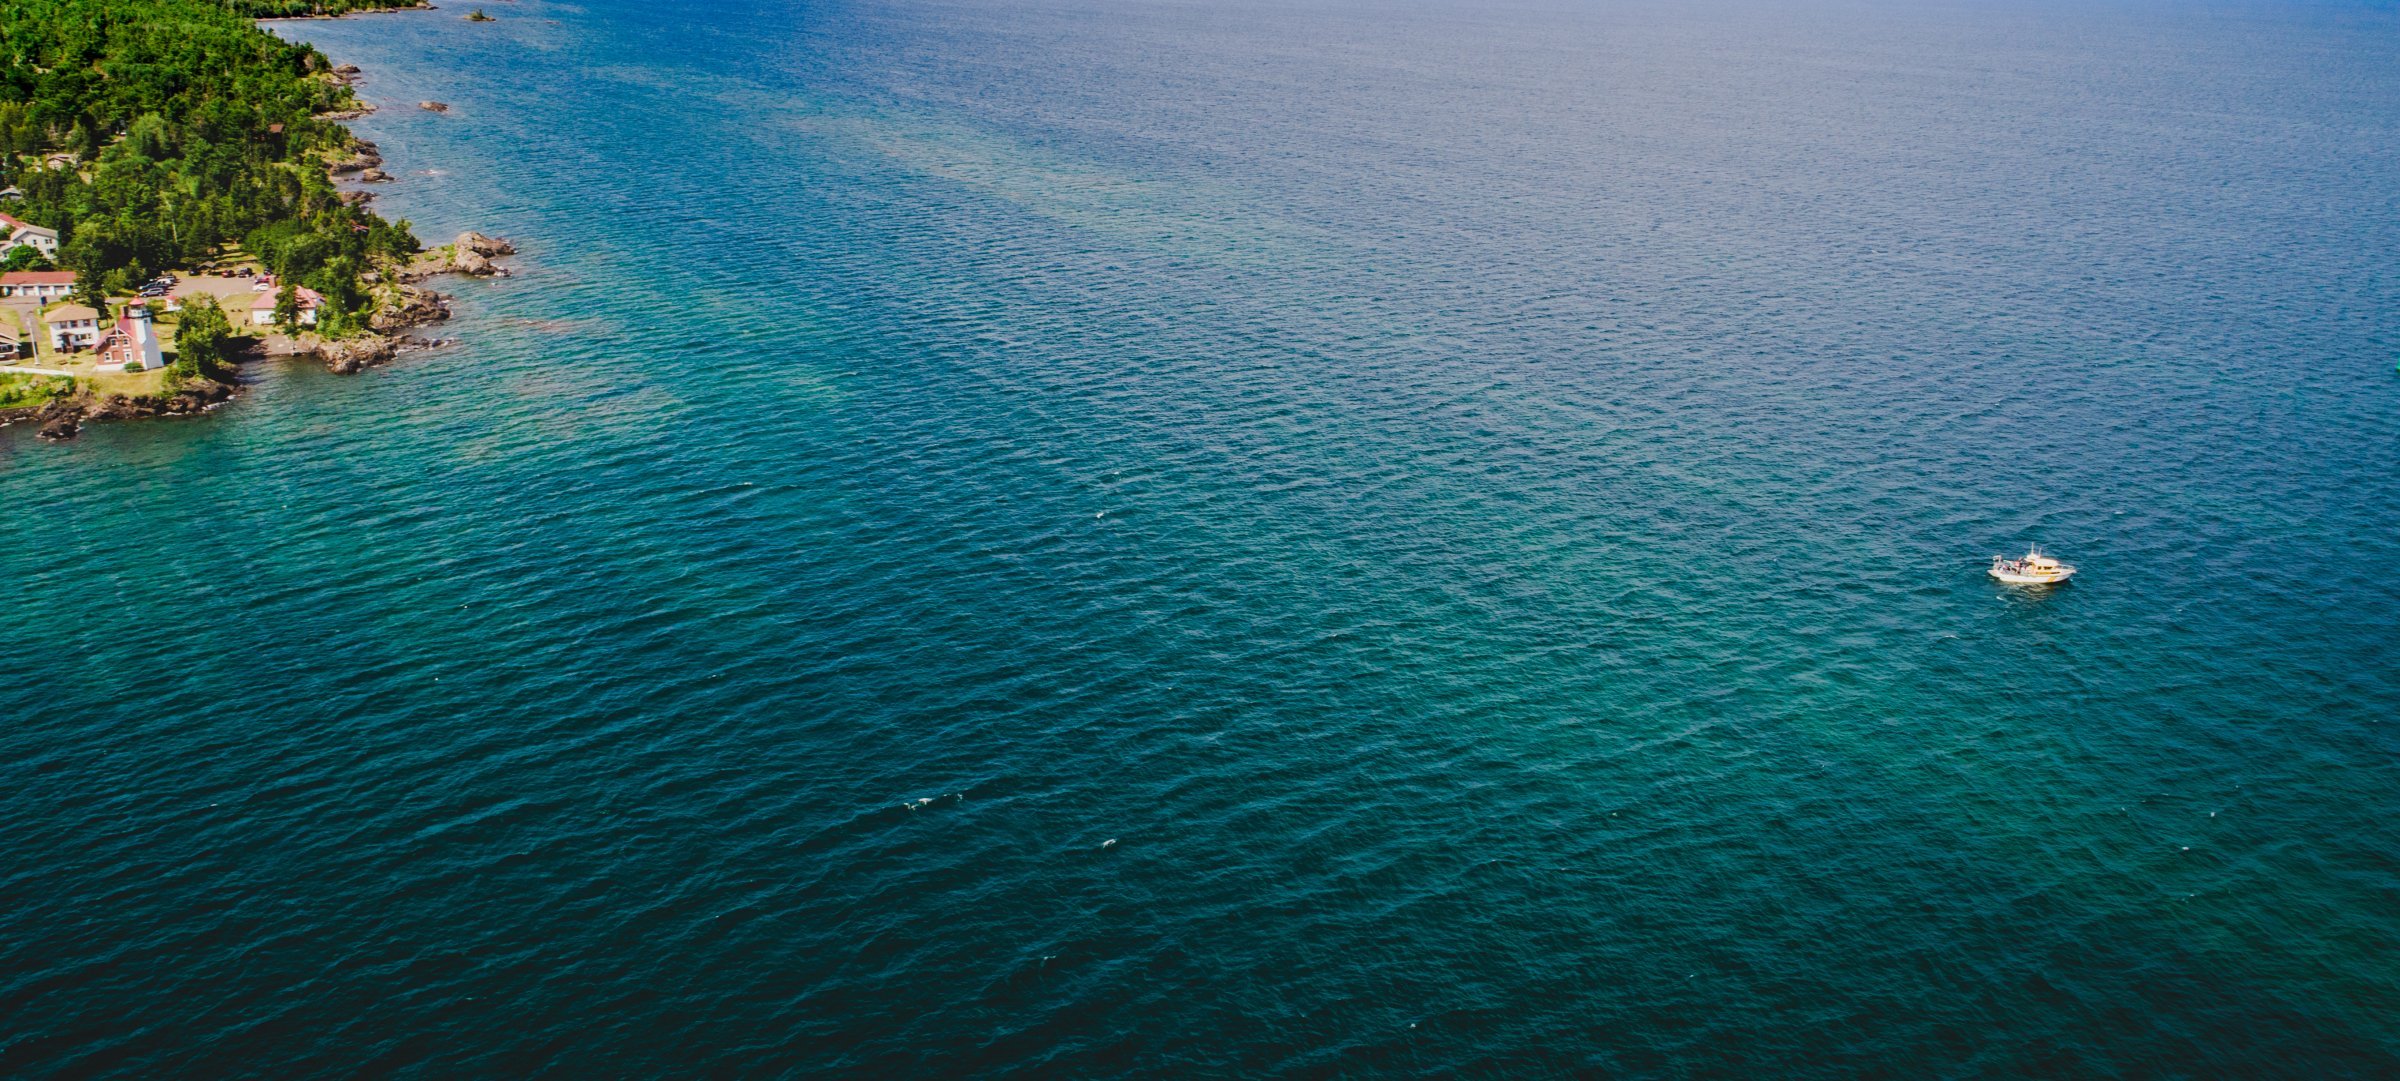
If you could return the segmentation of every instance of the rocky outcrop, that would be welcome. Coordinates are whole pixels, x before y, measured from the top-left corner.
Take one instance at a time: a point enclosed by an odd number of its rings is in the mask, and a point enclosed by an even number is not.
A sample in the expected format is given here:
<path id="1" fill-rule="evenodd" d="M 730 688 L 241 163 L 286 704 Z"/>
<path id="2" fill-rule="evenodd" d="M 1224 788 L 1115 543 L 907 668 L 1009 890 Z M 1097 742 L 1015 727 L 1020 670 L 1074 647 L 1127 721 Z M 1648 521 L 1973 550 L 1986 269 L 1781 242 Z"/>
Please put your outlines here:
<path id="1" fill-rule="evenodd" d="M 510 271 L 494 262 L 495 257 L 515 254 L 516 248 L 507 240 L 470 232 L 461 235 L 454 243 L 420 253 L 398 273 L 398 279 L 404 282 L 414 282 L 445 273 L 453 273 L 482 277 L 506 277 Z"/>
<path id="2" fill-rule="evenodd" d="M 453 268 L 456 272 L 473 276 L 508 276 L 511 271 L 492 262 L 495 258 L 515 254 L 516 250 L 512 243 L 502 238 L 496 238 L 473 232 L 468 232 L 460 235 L 451 247 Z"/>
<path id="3" fill-rule="evenodd" d="M 336 177 L 376 170 L 383 162 L 382 158 L 370 148 L 356 148 L 349 156 L 329 161 L 328 173 Z"/>
<path id="4" fill-rule="evenodd" d="M 391 360 L 397 351 L 397 344 L 391 337 L 373 336 L 320 341 L 311 352 L 331 371 L 338 374 L 354 374 L 367 368 Z"/>
<path id="5" fill-rule="evenodd" d="M 354 140 L 345 155 L 328 159 L 327 168 L 329 177 L 337 179 L 349 176 L 370 174 L 383 175 L 378 167 L 384 163 L 375 144 L 365 140 Z"/>
<path id="6" fill-rule="evenodd" d="M 41 418 L 41 426 L 37 433 L 39 438 L 50 441 L 62 441 L 74 439 L 80 434 L 80 421 L 81 415 L 79 410 L 45 410 L 45 416 Z"/>
<path id="7" fill-rule="evenodd" d="M 447 340 L 432 340 L 405 334 L 384 333 L 371 336 L 330 341 L 318 341 L 309 352 L 324 363 L 328 370 L 337 374 L 354 374 L 391 361 L 401 352 L 428 349 L 451 343 Z"/>
<path id="8" fill-rule="evenodd" d="M 38 437 L 58 442 L 78 437 L 84 421 L 122 420 L 155 417 L 193 415 L 205 412 L 235 396 L 233 385 L 203 378 L 184 382 L 172 394 L 132 397 L 121 395 L 95 397 L 85 393 L 53 401 L 39 407 L 0 417 L 0 421 L 27 420 L 40 425 Z"/>
<path id="9" fill-rule="evenodd" d="M 358 177 L 361 182 L 368 183 L 388 183 L 394 179 L 391 175 L 378 168 L 369 167 L 363 170 Z"/>
<path id="10" fill-rule="evenodd" d="M 373 316 L 370 321 L 371 329 L 387 335 L 406 328 L 447 320 L 451 315 L 444 297 L 437 293 L 405 284 L 400 286 L 395 300 Z"/>
<path id="11" fill-rule="evenodd" d="M 451 107 L 445 103 L 438 101 L 427 100 L 418 102 L 418 108 L 431 112 L 446 113 Z"/>
<path id="12" fill-rule="evenodd" d="M 489 258 L 516 254 L 517 250 L 511 242 L 504 238 L 493 237 L 471 231 L 461 234 L 454 242 L 454 246 L 460 250 Z"/>
<path id="13" fill-rule="evenodd" d="M 509 272 L 504 268 L 500 267 L 489 258 L 471 251 L 460 249 L 453 249 L 452 270 L 457 273 L 478 277 L 507 276 Z"/>
<path id="14" fill-rule="evenodd" d="M 188 382 L 169 395 L 130 397 L 116 394 L 89 402 L 83 409 L 83 418 L 93 420 L 119 420 L 163 416 L 186 415 L 201 413 L 231 398 L 235 389 L 229 385 L 211 380 L 201 379 Z"/>

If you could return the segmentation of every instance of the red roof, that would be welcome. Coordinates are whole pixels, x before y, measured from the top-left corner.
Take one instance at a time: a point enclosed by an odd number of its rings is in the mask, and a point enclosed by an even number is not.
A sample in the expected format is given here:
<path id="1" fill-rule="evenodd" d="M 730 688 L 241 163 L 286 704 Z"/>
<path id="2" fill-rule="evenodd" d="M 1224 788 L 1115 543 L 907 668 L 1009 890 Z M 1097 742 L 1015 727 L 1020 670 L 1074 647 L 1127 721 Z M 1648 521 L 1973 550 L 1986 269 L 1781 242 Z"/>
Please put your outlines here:
<path id="1" fill-rule="evenodd" d="M 29 285 L 73 285 L 75 280 L 75 273 L 67 271 L 20 271 L 0 274 L 0 285 L 16 286 Z"/>
<path id="2" fill-rule="evenodd" d="M 101 362 L 118 362 L 114 354 L 136 355 L 139 351 L 132 339 L 132 333 L 127 319 L 121 317 L 96 346 Z"/>

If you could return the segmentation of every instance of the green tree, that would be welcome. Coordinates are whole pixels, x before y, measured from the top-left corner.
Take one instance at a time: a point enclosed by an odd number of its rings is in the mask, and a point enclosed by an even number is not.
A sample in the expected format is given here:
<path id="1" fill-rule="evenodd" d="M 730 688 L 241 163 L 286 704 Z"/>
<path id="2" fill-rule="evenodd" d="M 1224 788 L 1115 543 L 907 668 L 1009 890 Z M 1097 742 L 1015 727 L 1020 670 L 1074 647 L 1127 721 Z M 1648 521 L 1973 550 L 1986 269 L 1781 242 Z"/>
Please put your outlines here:
<path id="1" fill-rule="evenodd" d="M 196 375 L 222 380 L 229 377 L 235 351 L 234 334 L 229 319 L 213 297 L 202 294 L 188 299 L 182 311 L 175 338 L 177 361 L 173 368 L 182 370 L 186 377 Z"/>
<path id="2" fill-rule="evenodd" d="M 77 235 L 62 254 L 68 268 L 75 273 L 77 299 L 105 314 L 106 279 L 110 271 L 106 256 L 106 246 L 97 239 L 98 229 Z"/>
<path id="3" fill-rule="evenodd" d="M 128 128 L 122 144 L 127 152 L 151 162 L 164 162 L 174 156 L 169 125 L 159 113 L 151 112 L 138 117 Z"/>
<path id="4" fill-rule="evenodd" d="M 47 257 L 38 249 L 30 245 L 19 245 L 9 249 L 4 255 L 0 255 L 0 272 L 12 272 L 51 269 L 52 265 Z"/>
<path id="5" fill-rule="evenodd" d="M 277 325 L 292 334 L 298 333 L 301 308 L 296 284 L 287 278 L 279 285 L 273 310 L 273 318 Z"/>

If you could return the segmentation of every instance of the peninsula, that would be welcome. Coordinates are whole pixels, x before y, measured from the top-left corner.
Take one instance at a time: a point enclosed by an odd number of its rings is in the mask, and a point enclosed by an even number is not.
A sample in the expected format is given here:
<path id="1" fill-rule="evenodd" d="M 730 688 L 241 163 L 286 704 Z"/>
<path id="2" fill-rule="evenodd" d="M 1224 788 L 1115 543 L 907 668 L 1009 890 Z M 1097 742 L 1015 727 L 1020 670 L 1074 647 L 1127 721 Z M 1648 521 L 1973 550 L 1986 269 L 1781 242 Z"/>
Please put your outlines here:
<path id="1" fill-rule="evenodd" d="M 198 413 L 233 396 L 235 364 L 262 355 L 309 355 L 344 373 L 378 363 L 409 342 L 407 328 L 449 317 L 445 298 L 418 285 L 437 273 L 504 274 L 491 258 L 514 253 L 508 242 L 471 233 L 429 251 L 405 221 L 387 221 L 369 209 L 369 193 L 340 190 L 337 180 L 388 181 L 375 145 L 358 139 L 339 122 L 367 111 L 350 87 L 357 68 L 338 68 L 313 47 L 284 41 L 257 26 L 256 19 L 329 16 L 427 5 L 356 0 L 15 0 L 0 8 L 0 423 L 36 421 L 47 438 L 71 438 L 83 420 Z"/>

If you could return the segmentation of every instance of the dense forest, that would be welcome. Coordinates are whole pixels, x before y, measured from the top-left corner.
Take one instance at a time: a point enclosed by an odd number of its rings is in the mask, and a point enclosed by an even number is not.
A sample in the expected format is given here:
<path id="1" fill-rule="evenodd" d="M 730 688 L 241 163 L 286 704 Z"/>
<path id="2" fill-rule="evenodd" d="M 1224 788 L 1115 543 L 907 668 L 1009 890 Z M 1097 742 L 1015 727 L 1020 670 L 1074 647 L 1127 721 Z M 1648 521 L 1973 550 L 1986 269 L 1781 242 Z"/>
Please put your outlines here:
<path id="1" fill-rule="evenodd" d="M 59 264 L 77 274 L 78 291 L 90 300 L 127 293 L 158 272 L 203 264 L 228 244 L 239 244 L 270 269 L 327 297 L 320 328 L 334 335 L 359 326 L 368 300 L 358 276 L 379 260 L 404 257 L 418 247 L 405 222 L 392 223 L 342 200 L 324 171 L 325 157 L 349 153 L 353 139 L 341 125 L 318 117 L 356 106 L 351 90 L 330 75 L 330 62 L 313 48 L 284 42 L 252 24 L 253 17 L 406 6 L 345 0 L 8 0 L 0 5 L 0 187 L 13 186 L 23 195 L 0 201 L 0 211 L 60 232 Z M 22 248 L 11 256 L 19 266 L 30 256 Z"/>

